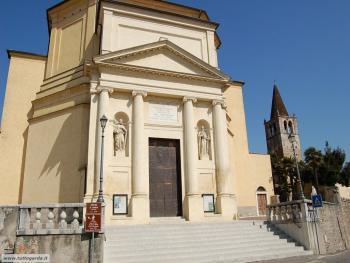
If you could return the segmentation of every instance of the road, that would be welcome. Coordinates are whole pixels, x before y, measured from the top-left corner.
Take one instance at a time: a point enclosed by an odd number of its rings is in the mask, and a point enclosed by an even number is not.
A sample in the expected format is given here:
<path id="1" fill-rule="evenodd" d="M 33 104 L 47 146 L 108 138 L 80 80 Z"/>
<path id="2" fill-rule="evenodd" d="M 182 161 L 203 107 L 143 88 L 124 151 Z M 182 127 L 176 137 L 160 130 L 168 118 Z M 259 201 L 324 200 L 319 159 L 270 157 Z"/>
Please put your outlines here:
<path id="1" fill-rule="evenodd" d="M 339 253 L 332 255 L 318 255 L 310 256 L 296 257 L 280 259 L 275 260 L 259 261 L 259 263 L 282 263 L 280 262 L 287 263 L 350 263 L 350 250 L 347 250 L 347 251 Z"/>

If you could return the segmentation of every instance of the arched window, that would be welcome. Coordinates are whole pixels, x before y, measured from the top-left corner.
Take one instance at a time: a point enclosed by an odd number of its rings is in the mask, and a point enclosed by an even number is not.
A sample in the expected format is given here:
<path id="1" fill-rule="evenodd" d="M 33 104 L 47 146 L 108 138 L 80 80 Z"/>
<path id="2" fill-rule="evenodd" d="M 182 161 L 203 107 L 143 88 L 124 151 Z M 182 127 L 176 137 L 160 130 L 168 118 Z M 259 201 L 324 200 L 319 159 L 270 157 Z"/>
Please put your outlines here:
<path id="1" fill-rule="evenodd" d="M 286 132 L 288 132 L 287 121 L 284 121 L 284 128 Z"/>
<path id="2" fill-rule="evenodd" d="M 197 130 L 198 150 L 198 156 L 199 160 L 210 160 L 212 159 L 211 148 L 211 136 L 210 127 L 209 123 L 206 120 L 202 119 L 198 121 L 197 126 Z"/>
<path id="3" fill-rule="evenodd" d="M 288 123 L 289 133 L 293 134 L 294 132 L 293 124 L 292 121 L 289 121 Z"/>
<path id="4" fill-rule="evenodd" d="M 266 189 L 264 187 L 260 186 L 257 188 L 257 192 L 266 192 Z"/>

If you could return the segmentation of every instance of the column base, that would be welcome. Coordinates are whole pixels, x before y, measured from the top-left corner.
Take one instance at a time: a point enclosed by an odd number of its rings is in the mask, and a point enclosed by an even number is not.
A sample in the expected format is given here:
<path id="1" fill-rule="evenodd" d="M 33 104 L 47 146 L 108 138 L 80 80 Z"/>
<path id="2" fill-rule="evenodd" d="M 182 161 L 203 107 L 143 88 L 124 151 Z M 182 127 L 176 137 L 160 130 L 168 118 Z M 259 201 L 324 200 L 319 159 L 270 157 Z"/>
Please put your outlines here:
<path id="1" fill-rule="evenodd" d="M 221 214 L 222 218 L 229 219 L 236 219 L 237 217 L 237 205 L 236 198 L 234 195 L 230 194 L 219 194 L 217 197 L 216 203 L 216 207 L 217 213 Z"/>
<path id="2" fill-rule="evenodd" d="M 145 223 L 145 224 L 149 223 L 150 219 L 150 214 L 149 199 L 147 195 L 145 194 L 140 194 L 138 195 L 132 195 L 131 200 L 131 205 L 130 203 L 131 209 L 131 215 L 133 220 L 138 223 Z"/>
<path id="3" fill-rule="evenodd" d="M 204 216 L 203 205 L 203 201 L 201 196 L 199 195 L 189 195 L 185 197 L 185 202 L 184 217 L 189 221 L 203 221 Z"/>

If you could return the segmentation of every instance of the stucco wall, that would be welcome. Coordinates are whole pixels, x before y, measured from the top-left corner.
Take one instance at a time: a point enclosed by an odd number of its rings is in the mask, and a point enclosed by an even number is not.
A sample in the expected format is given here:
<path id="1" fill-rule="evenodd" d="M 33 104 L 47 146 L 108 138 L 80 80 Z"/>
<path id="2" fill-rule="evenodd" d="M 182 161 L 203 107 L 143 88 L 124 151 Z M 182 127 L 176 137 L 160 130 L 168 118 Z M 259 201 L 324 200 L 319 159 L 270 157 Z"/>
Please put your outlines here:
<path id="1" fill-rule="evenodd" d="M 23 203 L 30 203 L 81 202 L 84 194 L 85 173 L 87 158 L 87 148 L 88 128 L 89 110 L 88 105 L 82 104 L 82 105 L 70 108 L 38 118 L 32 120 L 29 127 L 25 170 L 23 192 Z"/>
<path id="2" fill-rule="evenodd" d="M 269 203 L 269 198 L 273 193 L 272 177 L 270 160 L 270 156 L 266 154 L 249 154 L 247 133 L 243 97 L 242 87 L 237 85 L 233 85 L 227 89 L 224 94 L 226 98 L 228 118 L 228 125 L 229 129 L 232 133 L 230 146 L 231 150 L 231 167 L 234 179 L 234 187 L 237 198 L 239 216 L 253 216 L 257 215 L 257 199 L 256 194 L 257 188 L 261 186 L 265 188 L 267 196 L 267 200 Z"/>
<path id="3" fill-rule="evenodd" d="M 28 126 L 28 120 L 32 115 L 32 106 L 31 102 L 35 97 L 36 92 L 38 92 L 43 80 L 45 65 L 45 58 L 38 56 L 27 56 L 12 52 L 10 62 L 2 117 L 0 139 L 0 165 L 1 169 L 0 176 L 1 185 L 7 187 L 2 187 L 0 199 L 0 204 L 18 204 L 21 200 L 20 192 L 23 175 L 25 152 L 27 142 Z"/>

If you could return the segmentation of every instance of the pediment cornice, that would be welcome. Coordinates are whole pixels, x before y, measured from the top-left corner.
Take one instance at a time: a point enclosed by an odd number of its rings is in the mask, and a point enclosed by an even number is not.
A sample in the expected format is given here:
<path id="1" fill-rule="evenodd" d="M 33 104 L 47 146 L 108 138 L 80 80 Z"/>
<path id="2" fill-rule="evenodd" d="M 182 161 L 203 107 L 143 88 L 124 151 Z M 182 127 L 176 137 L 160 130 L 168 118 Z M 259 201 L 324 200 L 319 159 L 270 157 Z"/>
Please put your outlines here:
<path id="1" fill-rule="evenodd" d="M 230 81 L 230 77 L 219 70 L 215 68 L 169 41 L 167 40 L 161 41 L 113 52 L 97 56 L 94 59 L 94 63 L 99 67 L 104 67 L 117 68 L 137 72 L 146 72 L 152 74 L 176 77 L 181 78 L 201 80 L 207 81 L 222 82 L 224 83 Z M 167 51 L 176 56 L 178 61 L 190 64 L 199 72 L 203 72 L 198 74 L 193 74 L 186 72 L 181 72 L 159 68 L 134 65 L 131 63 L 122 63 L 126 60 L 131 61 L 134 57 L 147 56 L 152 56 L 152 53 Z"/>

